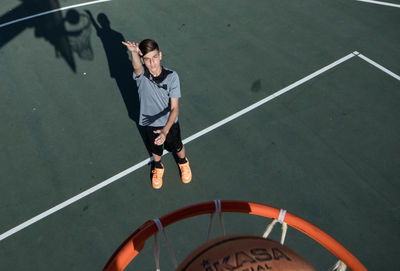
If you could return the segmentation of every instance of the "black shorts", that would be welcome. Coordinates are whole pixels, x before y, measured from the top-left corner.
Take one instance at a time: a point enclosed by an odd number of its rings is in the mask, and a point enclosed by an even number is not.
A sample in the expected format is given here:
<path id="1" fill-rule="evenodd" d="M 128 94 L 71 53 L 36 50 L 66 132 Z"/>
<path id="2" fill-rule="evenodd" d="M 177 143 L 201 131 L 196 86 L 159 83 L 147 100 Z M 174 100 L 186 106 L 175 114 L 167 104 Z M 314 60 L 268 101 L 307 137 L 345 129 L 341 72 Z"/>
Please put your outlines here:
<path id="1" fill-rule="evenodd" d="M 164 148 L 170 152 L 176 153 L 182 150 L 183 146 L 182 139 L 181 141 L 180 127 L 178 121 L 171 126 L 171 127 L 169 132 L 163 145 L 156 145 L 154 142 L 158 135 L 152 131 L 163 129 L 163 127 L 159 127 L 145 126 L 145 131 L 147 144 L 150 152 L 155 154 L 161 156 Z"/>

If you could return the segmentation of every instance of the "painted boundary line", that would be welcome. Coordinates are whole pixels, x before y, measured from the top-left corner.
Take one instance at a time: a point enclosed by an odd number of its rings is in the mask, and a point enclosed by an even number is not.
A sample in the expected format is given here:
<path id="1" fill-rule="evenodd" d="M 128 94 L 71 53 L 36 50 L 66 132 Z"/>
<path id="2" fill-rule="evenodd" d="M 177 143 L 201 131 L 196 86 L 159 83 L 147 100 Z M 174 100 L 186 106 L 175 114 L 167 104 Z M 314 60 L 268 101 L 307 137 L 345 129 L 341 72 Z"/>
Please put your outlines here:
<path id="1" fill-rule="evenodd" d="M 100 183 L 67 200 L 40 214 L 28 220 L 23 223 L 0 235 L 0 241 L 16 233 L 29 226 L 50 215 L 64 208 L 81 199 L 110 184 L 136 170 L 144 166 L 150 162 L 150 158 L 149 158 L 137 164 Z"/>
<path id="2" fill-rule="evenodd" d="M 392 76 L 399 81 L 400 77 L 377 63 L 357 52 L 353 52 L 307 76 L 261 100 L 238 112 L 218 122 L 183 140 L 183 143 L 186 144 L 207 133 L 237 118 L 262 105 L 283 94 L 331 69 L 355 56 L 358 56 L 364 60 Z M 148 164 L 153 159 L 148 158 L 133 166 L 96 185 L 73 197 L 36 216 L 15 227 L 0 235 L 0 241 L 1 241 L 46 217 L 60 210 L 85 197 L 116 181 Z M 169 152 L 164 151 L 163 156 Z"/>
<path id="3" fill-rule="evenodd" d="M 355 0 L 357 1 L 369 3 L 379 5 L 381 5 L 393 7 L 400 8 L 400 5 L 399 4 L 395 4 L 387 2 L 376 1 L 370 0 Z"/>
<path id="4" fill-rule="evenodd" d="M 372 60 L 365 56 L 357 52 L 354 52 L 357 56 L 361 58 L 367 62 L 391 76 L 400 81 L 400 76 L 389 70 Z"/>
<path id="5" fill-rule="evenodd" d="M 137 164 L 104 181 L 63 202 L 44 212 L 11 229 L 0 235 L 0 241 L 14 234 L 48 216 L 87 196 L 104 187 L 148 164 L 152 160 L 148 158 Z M 277 92 L 258 102 L 211 126 L 183 140 L 183 143 L 186 144 L 195 139 L 209 132 L 246 113 L 277 97 L 302 84 L 330 69 L 355 56 L 356 54 L 352 53 L 334 62 L 307 76 L 300 80 Z M 163 155 L 169 152 L 164 151 Z"/>
<path id="6" fill-rule="evenodd" d="M 6 26 L 9 25 L 23 21 L 37 17 L 60 11 L 74 8 L 84 6 L 96 4 L 98 3 L 111 1 L 113 0 L 97 0 L 95 1 L 94 1 L 78 4 L 60 8 L 52 10 L 47 11 L 29 16 L 22 18 L 14 20 L 1 24 L 0 27 L 1 28 Z"/>
<path id="7" fill-rule="evenodd" d="M 254 109 L 275 98 L 283 94 L 304 83 L 325 72 L 342 63 L 355 56 L 356 54 L 352 53 L 330 64 L 294 83 L 278 91 L 267 97 L 232 115 L 197 133 L 184 140 L 183 139 L 183 143 L 187 143 L 215 129 L 243 115 Z"/>

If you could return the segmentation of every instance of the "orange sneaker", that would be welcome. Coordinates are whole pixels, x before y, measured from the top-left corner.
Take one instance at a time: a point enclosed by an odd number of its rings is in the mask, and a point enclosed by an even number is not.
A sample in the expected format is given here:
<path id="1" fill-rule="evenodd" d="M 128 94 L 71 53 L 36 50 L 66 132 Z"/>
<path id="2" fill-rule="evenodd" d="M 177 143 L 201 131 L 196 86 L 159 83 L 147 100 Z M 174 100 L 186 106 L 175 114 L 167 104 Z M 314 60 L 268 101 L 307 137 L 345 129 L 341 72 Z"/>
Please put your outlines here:
<path id="1" fill-rule="evenodd" d="M 181 178 L 182 182 L 186 184 L 191 182 L 192 176 L 191 170 L 189 166 L 189 161 L 186 157 L 187 162 L 183 164 L 178 164 L 179 167 L 181 172 Z"/>
<path id="2" fill-rule="evenodd" d="M 163 167 L 161 168 L 154 168 L 154 170 L 152 170 L 152 185 L 154 189 L 159 189 L 161 188 L 163 183 L 162 179 L 164 171 L 164 167 L 162 164 Z"/>

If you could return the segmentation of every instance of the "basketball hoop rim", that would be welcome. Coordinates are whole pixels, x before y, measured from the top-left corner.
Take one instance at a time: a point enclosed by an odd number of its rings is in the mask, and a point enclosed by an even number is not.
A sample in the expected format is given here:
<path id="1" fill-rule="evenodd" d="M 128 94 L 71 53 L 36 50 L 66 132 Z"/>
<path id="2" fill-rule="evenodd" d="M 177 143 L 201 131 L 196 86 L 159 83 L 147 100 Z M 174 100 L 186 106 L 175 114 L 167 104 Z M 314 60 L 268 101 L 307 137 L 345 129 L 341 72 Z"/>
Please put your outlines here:
<path id="1" fill-rule="evenodd" d="M 310 237 L 320 244 L 342 261 L 353 271 L 365 271 L 367 270 L 356 257 L 349 252 L 345 247 L 329 235 L 309 222 L 293 214 L 286 212 L 284 219 L 285 223 Z M 157 224 L 152 220 L 149 220 L 142 225 L 125 240 L 113 254 L 102 271 L 119 271 L 124 270 L 129 263 L 137 256 L 144 246 L 146 240 L 158 232 Z M 281 209 L 262 204 L 252 202 L 233 200 L 220 200 L 221 212 L 228 212 L 245 213 L 274 219 L 278 219 L 281 212 Z M 187 206 L 169 213 L 159 218 L 163 228 L 181 220 L 200 215 L 213 213 L 217 211 L 215 201 L 208 201 Z"/>

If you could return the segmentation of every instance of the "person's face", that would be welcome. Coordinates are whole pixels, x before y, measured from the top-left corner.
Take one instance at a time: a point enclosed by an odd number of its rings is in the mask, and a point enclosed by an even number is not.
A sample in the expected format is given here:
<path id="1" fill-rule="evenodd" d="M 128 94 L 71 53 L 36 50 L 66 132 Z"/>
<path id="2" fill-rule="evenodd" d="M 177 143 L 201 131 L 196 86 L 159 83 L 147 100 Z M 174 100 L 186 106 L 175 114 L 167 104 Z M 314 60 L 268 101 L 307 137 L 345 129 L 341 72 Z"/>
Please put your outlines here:
<path id="1" fill-rule="evenodd" d="M 148 69 L 151 73 L 153 75 L 158 76 L 161 71 L 161 65 L 160 63 L 162 58 L 162 54 L 160 51 L 156 50 L 155 50 L 148 53 L 142 57 L 143 61 L 143 62 Z"/>

